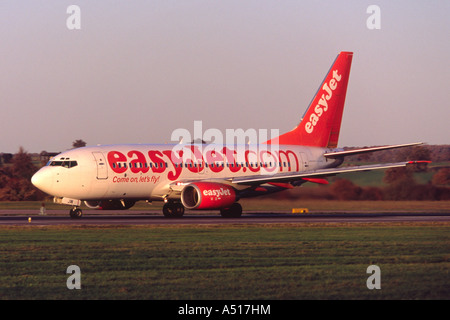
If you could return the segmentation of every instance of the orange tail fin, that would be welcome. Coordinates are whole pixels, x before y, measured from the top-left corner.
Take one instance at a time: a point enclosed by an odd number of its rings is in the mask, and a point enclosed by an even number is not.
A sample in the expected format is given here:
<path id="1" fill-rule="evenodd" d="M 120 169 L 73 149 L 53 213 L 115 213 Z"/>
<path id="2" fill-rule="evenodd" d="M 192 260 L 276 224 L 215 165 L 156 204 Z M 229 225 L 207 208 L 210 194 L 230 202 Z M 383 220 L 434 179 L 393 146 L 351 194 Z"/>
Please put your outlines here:
<path id="1" fill-rule="evenodd" d="M 347 88 L 353 54 L 352 52 L 341 52 L 337 57 L 299 124 L 295 129 L 267 142 L 269 144 L 299 145 L 334 148 L 337 147 Z"/>

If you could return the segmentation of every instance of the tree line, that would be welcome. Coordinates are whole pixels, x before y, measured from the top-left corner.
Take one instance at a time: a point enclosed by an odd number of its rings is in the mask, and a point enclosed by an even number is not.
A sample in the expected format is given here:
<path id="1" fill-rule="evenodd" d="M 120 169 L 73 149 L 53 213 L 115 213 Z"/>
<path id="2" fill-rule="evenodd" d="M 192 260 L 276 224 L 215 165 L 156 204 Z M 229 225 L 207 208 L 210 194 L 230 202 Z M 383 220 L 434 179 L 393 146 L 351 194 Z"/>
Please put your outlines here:
<path id="1" fill-rule="evenodd" d="M 273 195 L 277 199 L 303 199 L 308 198 L 342 200 L 450 200 L 450 145 L 441 145 L 439 146 L 419 146 L 396 150 L 388 150 L 366 155 L 354 156 L 346 158 L 346 163 L 356 164 L 375 162 L 386 162 L 416 160 L 429 160 L 439 165 L 427 169 L 421 166 L 417 166 L 410 168 L 395 168 L 386 170 L 383 180 L 385 186 L 381 187 L 366 186 L 362 187 L 347 179 L 336 179 L 329 185 L 317 188 L 298 188 Z M 51 198 L 36 188 L 31 183 L 31 176 L 46 163 L 33 162 L 32 156 L 21 147 L 17 153 L 10 156 L 1 153 L 0 162 L 0 201 L 42 201 Z M 418 184 L 414 178 L 414 173 L 422 170 L 431 170 L 433 174 L 431 180 L 426 184 Z M 71 147 L 81 147 L 87 144 L 82 140 L 76 140 Z"/>
<path id="2" fill-rule="evenodd" d="M 378 163 L 399 162 L 415 160 L 427 160 L 432 161 L 432 166 L 416 165 L 405 168 L 394 168 L 386 170 L 383 179 L 383 186 L 360 186 L 348 179 L 336 177 L 330 179 L 331 183 L 317 188 L 309 188 L 293 189 L 271 196 L 271 198 L 292 200 L 297 199 L 347 200 L 429 200 L 433 201 L 450 200 L 450 145 L 428 145 L 380 151 L 376 152 L 346 157 L 344 165 L 358 165 L 372 163 Z M 418 183 L 415 178 L 415 173 L 425 171 L 432 172 L 432 178 L 425 184 Z M 348 150 L 355 148 L 344 148 Z"/>
<path id="3" fill-rule="evenodd" d="M 437 170 L 428 183 L 424 184 L 418 183 L 414 177 L 414 168 L 394 168 L 386 170 L 383 178 L 384 186 L 359 186 L 349 179 L 341 178 L 332 178 L 333 181 L 328 185 L 321 186 L 314 188 L 296 188 L 277 194 L 272 195 L 271 198 L 290 200 L 303 199 L 308 200 L 312 199 L 317 200 L 332 200 L 361 201 L 365 200 L 370 201 L 379 201 L 388 200 L 401 201 L 405 200 L 428 201 L 446 201 L 450 200 L 450 167 L 444 167 Z"/>
<path id="4" fill-rule="evenodd" d="M 11 158 L 7 164 L 3 164 L 0 168 L 0 201 L 31 201 L 42 200 L 47 196 L 31 184 L 31 177 L 39 168 L 33 164 L 31 156 L 21 147 L 18 152 Z"/>
<path id="5" fill-rule="evenodd" d="M 52 197 L 44 193 L 32 185 L 31 178 L 46 162 L 41 159 L 37 162 L 32 160 L 32 155 L 20 147 L 18 152 L 16 154 L 0 153 L 0 201 L 43 201 Z M 80 139 L 74 141 L 72 144 L 72 148 L 84 147 L 87 143 Z M 41 154 L 49 154 L 43 151 Z"/>

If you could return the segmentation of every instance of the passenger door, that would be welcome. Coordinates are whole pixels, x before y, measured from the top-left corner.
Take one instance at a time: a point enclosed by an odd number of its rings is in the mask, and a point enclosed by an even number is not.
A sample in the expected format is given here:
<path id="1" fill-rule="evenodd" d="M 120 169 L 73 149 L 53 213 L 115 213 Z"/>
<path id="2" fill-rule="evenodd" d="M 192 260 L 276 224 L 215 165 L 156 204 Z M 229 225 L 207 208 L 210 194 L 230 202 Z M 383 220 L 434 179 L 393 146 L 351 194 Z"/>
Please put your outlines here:
<path id="1" fill-rule="evenodd" d="M 102 152 L 93 152 L 93 155 L 96 161 L 97 167 L 97 179 L 101 180 L 109 178 L 108 177 L 108 171 L 105 158 Z"/>

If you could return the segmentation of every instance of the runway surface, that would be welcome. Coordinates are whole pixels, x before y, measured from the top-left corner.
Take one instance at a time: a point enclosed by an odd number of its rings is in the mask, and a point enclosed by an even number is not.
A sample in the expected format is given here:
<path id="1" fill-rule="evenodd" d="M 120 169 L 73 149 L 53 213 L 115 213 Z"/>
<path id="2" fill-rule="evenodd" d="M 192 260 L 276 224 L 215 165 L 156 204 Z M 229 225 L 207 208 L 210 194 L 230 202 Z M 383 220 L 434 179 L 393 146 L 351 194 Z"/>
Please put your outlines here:
<path id="1" fill-rule="evenodd" d="M 194 225 L 199 224 L 203 225 L 208 224 L 263 224 L 286 223 L 368 223 L 405 222 L 450 222 L 450 214 L 446 213 L 348 213 L 338 212 L 340 213 L 317 213 L 299 214 L 268 212 L 263 213 L 253 212 L 244 213 L 241 218 L 223 218 L 217 214 L 205 215 L 187 214 L 183 217 L 174 219 L 165 218 L 162 214 L 150 213 L 147 211 L 135 211 L 126 213 L 102 214 L 98 214 L 98 211 L 84 211 L 84 216 L 80 219 L 71 219 L 65 210 L 52 210 L 52 212 L 44 216 L 37 215 L 35 210 L 20 210 L 13 212 L 5 210 L 0 210 L 0 225 L 36 225 L 40 226 L 53 225 Z"/>

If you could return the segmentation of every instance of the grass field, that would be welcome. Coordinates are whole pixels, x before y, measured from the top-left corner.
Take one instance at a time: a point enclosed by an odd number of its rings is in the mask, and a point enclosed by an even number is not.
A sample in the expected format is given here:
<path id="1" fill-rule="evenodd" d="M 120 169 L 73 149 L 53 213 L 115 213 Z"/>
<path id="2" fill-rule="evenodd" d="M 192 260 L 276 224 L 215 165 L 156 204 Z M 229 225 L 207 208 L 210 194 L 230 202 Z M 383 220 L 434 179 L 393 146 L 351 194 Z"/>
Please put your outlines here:
<path id="1" fill-rule="evenodd" d="M 353 212 L 421 212 L 450 213 L 450 201 L 350 201 L 328 200 L 276 200 L 260 198 L 260 199 L 252 198 L 254 199 L 242 199 L 240 202 L 245 210 L 258 211 L 278 211 L 280 210 L 289 211 L 293 208 L 308 208 L 310 212 Z"/>
<path id="2" fill-rule="evenodd" d="M 362 172 L 347 173 L 338 175 L 335 179 L 346 179 L 351 181 L 355 184 L 361 187 L 369 186 L 382 187 L 387 185 L 383 180 L 386 170 L 373 170 L 373 171 L 361 173 Z M 417 184 L 426 184 L 431 180 L 434 173 L 430 171 L 425 172 L 418 172 L 414 173 L 414 178 Z M 332 177 L 329 181 L 333 181 Z M 362 165 L 360 164 L 354 164 L 357 165 Z"/>
<path id="3" fill-rule="evenodd" d="M 450 299 L 450 224 L 406 223 L 402 224 L 326 224 L 167 226 L 108 226 L 0 227 L 0 299 L 254 299 Z M 71 265 L 79 265 L 81 272 L 81 290 L 68 290 L 66 268 Z M 365 284 L 369 275 L 366 271 L 369 265 L 378 265 L 381 270 L 381 290 L 369 290 Z"/>

